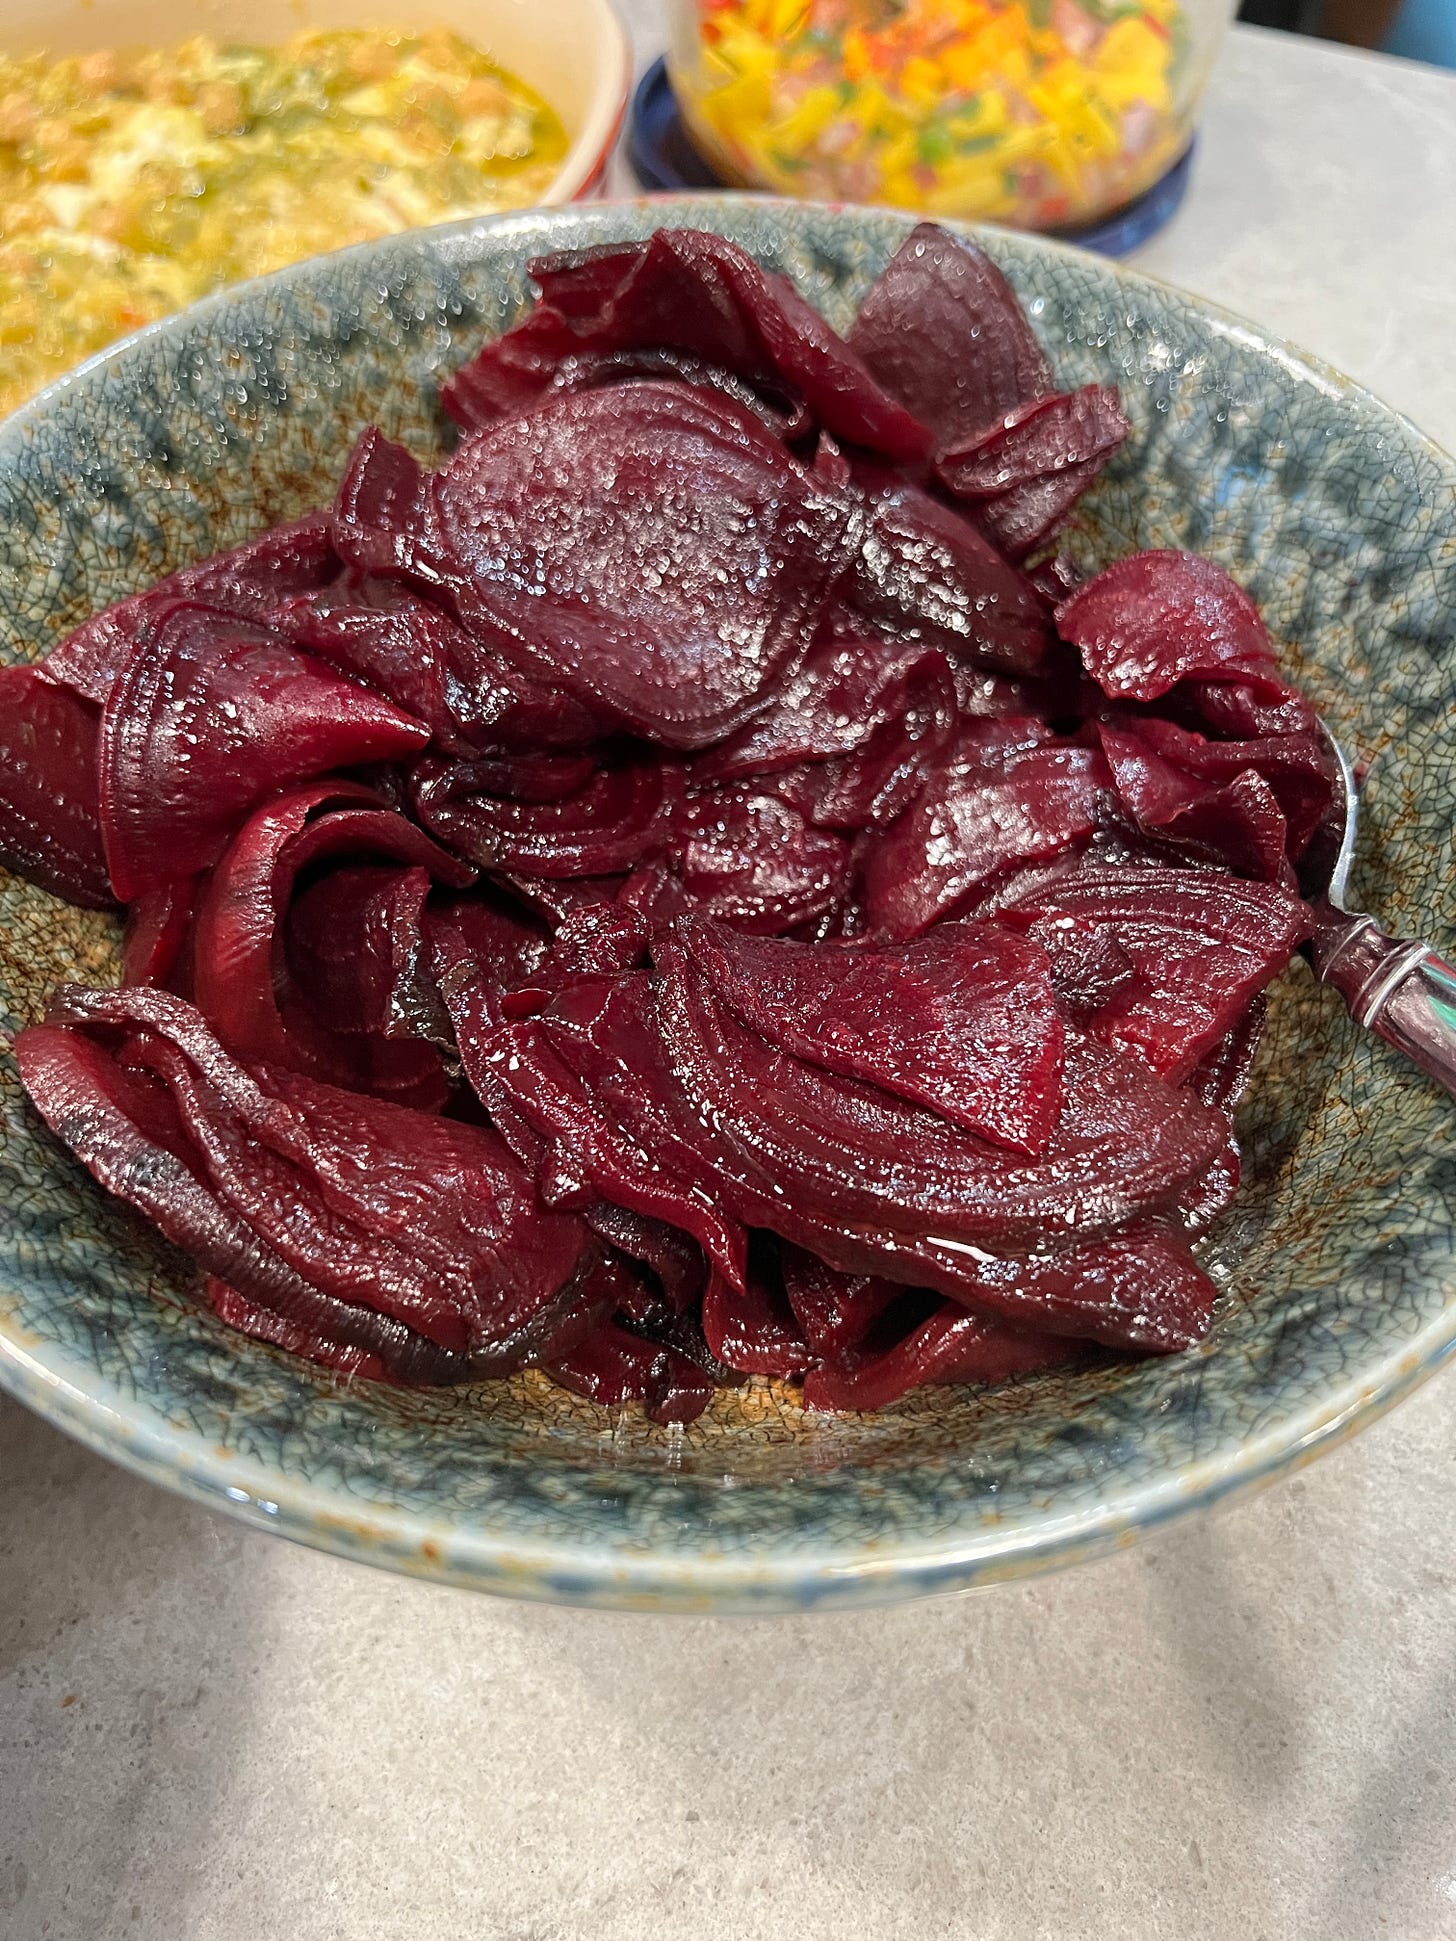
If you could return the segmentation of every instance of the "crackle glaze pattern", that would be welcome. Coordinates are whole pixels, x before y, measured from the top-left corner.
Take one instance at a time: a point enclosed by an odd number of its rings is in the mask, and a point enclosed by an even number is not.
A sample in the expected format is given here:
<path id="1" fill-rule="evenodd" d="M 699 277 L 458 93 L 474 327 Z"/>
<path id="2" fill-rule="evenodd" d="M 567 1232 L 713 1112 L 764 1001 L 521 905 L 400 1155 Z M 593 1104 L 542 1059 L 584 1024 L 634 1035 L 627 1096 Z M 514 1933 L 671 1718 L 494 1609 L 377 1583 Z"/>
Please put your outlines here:
<path id="1" fill-rule="evenodd" d="M 992 1391 L 923 1391 L 875 1418 L 806 1418 L 790 1389 L 764 1384 L 724 1396 L 686 1433 L 651 1428 L 636 1409 L 601 1412 L 535 1379 L 425 1396 L 348 1386 L 224 1330 L 191 1299 L 187 1265 L 101 1194 L 28 1112 L 7 1052 L 0 1078 L 0 1383 L 91 1445 L 160 1482 L 303 1541 L 388 1567 L 519 1596 L 602 1604 L 757 1610 L 870 1603 L 968 1586 L 1090 1556 L 1188 1509 L 1257 1485 L 1368 1419 L 1438 1365 L 1456 1339 L 1456 1110 L 1351 1024 L 1298 965 L 1280 989 L 1245 1120 L 1246 1186 L 1213 1246 L 1226 1297 L 1210 1340 L 1177 1359 L 1040 1377 Z M 367 246 L 220 297 L 106 355 L 0 428 L 0 612 L 7 655 L 33 656 L 99 603 L 326 498 L 350 438 L 371 421 L 430 458 L 444 445 L 435 380 L 518 311 L 532 254 L 691 221 L 733 234 L 843 326 L 906 226 L 898 216 L 722 197 L 520 215 Z M 1450 947 L 1456 790 L 1456 464 L 1340 375 L 1183 295 L 1042 241 L 989 235 L 1065 381 L 1117 380 L 1136 433 L 1083 512 L 1071 549 L 1089 563 L 1137 546 L 1180 543 L 1211 552 L 1248 583 L 1309 687 L 1343 735 L 1373 758 L 1361 890 L 1390 923 Z M 111 925 L 0 877 L 0 1030 L 36 1017 L 53 982 L 114 974 Z"/>

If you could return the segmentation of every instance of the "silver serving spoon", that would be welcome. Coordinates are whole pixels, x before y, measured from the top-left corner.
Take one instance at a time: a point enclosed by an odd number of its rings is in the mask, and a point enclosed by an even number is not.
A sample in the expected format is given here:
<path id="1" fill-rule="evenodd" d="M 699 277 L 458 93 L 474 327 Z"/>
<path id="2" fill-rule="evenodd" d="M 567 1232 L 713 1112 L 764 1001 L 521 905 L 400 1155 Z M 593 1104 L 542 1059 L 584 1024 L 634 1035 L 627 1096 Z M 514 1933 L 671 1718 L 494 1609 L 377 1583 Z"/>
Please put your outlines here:
<path id="1" fill-rule="evenodd" d="M 1456 1095 L 1456 972 L 1425 943 L 1388 937 L 1372 916 L 1347 910 L 1345 902 L 1358 831 L 1358 792 L 1351 765 L 1343 749 L 1321 720 L 1320 731 L 1337 773 L 1332 799 L 1299 864 L 1300 887 L 1314 918 L 1309 952 L 1317 976 L 1340 994 L 1357 1023 L 1371 1030 L 1451 1092 Z"/>

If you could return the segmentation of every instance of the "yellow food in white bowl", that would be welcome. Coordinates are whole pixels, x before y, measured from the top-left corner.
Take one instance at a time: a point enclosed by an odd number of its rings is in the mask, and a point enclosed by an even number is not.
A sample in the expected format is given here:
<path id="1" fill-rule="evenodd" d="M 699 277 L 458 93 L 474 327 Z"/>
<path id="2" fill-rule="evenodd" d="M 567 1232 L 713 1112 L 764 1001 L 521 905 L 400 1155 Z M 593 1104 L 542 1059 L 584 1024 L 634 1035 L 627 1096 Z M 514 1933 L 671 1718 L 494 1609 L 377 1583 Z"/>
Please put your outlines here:
<path id="1" fill-rule="evenodd" d="M 90 353 L 219 287 L 306 257 L 409 228 L 566 198 L 587 184 L 615 130 L 612 99 L 625 89 L 625 50 L 609 11 L 596 12 L 601 89 L 577 128 L 510 66 L 511 34 L 488 33 L 491 52 L 460 27 L 339 26 L 335 9 L 311 10 L 318 24 L 264 45 L 235 8 L 166 16 L 199 21 L 211 30 L 169 43 L 75 46 L 75 24 L 61 18 L 57 49 L 0 54 L 0 415 Z M 136 25 L 135 11 L 102 6 L 91 31 Z M 480 16 L 481 40 L 496 22 L 488 9 Z M 267 8 L 257 14 L 263 34 L 273 22 Z"/>

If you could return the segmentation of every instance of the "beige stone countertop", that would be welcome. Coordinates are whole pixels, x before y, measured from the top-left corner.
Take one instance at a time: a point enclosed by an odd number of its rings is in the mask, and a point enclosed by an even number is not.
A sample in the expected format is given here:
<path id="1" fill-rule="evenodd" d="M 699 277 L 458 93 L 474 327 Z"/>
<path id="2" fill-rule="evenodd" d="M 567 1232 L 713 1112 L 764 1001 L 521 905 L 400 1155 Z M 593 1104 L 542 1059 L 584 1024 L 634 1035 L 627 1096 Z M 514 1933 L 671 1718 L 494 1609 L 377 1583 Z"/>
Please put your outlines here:
<path id="1" fill-rule="evenodd" d="M 1456 1383 L 1448 1375 L 1345 1448 L 1237 1511 L 1182 1527 L 1110 1564 L 887 1613 L 781 1620 L 653 1619 L 511 1606 L 384 1576 L 241 1529 L 110 1468 L 10 1404 L 0 1402 L 0 1941 L 638 1941 L 647 1934 L 717 1941 L 993 1941 L 1000 1937 L 1329 1941 L 1456 1936 Z M 1239 30 L 1211 89 L 1192 189 L 1173 227 L 1139 254 L 1142 266 L 1240 310 L 1324 355 L 1456 447 L 1456 76 Z M 637 12 L 639 52 L 654 52 L 655 20 Z"/>

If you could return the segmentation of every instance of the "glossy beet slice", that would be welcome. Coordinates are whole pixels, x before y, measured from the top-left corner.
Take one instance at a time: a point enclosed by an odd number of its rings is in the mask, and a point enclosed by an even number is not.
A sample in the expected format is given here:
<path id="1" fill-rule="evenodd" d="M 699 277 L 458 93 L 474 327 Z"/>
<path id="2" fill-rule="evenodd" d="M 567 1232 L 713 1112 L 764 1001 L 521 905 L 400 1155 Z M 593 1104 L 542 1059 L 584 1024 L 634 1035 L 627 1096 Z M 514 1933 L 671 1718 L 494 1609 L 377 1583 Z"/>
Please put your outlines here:
<path id="1" fill-rule="evenodd" d="M 896 1341 L 854 1353 L 841 1362 L 810 1370 L 804 1381 L 804 1404 L 813 1410 L 866 1412 L 884 1408 L 919 1386 L 975 1383 L 989 1386 L 1019 1375 L 1066 1363 L 1079 1353 L 1077 1342 L 1061 1337 L 1012 1329 L 995 1320 L 972 1314 L 950 1301 L 939 1300 L 925 1318 L 910 1317 L 912 1323 Z"/>
<path id="2" fill-rule="evenodd" d="M 964 444 L 942 452 L 936 467 L 938 479 L 956 496 L 972 503 L 988 532 L 1012 559 L 1020 559 L 1043 542 L 1064 523 L 1075 503 L 1126 438 L 1130 429 L 1113 387 L 1089 385 L 1071 393 L 1057 393 L 1028 402 L 1008 412 Z"/>
<path id="3" fill-rule="evenodd" d="M 317 591 L 335 575 L 339 565 L 330 543 L 328 515 L 313 514 L 262 533 L 238 546 L 176 571 L 140 593 L 129 596 L 91 618 L 54 648 L 43 663 L 45 678 L 69 688 L 100 706 L 105 703 L 134 645 L 175 598 L 197 602 L 246 620 L 263 622 L 278 604 Z"/>
<path id="4" fill-rule="evenodd" d="M 718 396 L 680 386 L 645 383 L 556 400 L 527 417 L 466 441 L 436 481 L 440 522 L 459 581 L 456 600 L 465 623 L 534 677 L 608 711 L 623 727 L 673 748 L 697 748 L 730 732 L 762 706 L 772 681 L 805 653 L 822 608 L 859 543 L 859 518 L 847 499 L 815 482 L 753 418 Z"/>
<path id="5" fill-rule="evenodd" d="M 535 261 L 530 268 L 549 307 L 568 318 L 580 345 L 594 351 L 618 351 L 660 347 L 682 351 L 732 371 L 754 386 L 801 396 L 818 423 L 835 437 L 903 461 L 925 457 L 932 443 L 928 432 L 784 277 L 767 272 L 737 244 L 702 231 L 663 229 L 644 244 L 618 245 Z"/>
<path id="6" fill-rule="evenodd" d="M 1140 1062 L 1068 1032 L 1063 1109 L 1045 1154 L 1031 1160 L 992 1145 L 928 1109 L 786 1054 L 741 1023 L 710 991 L 683 941 L 665 936 L 654 947 L 661 978 L 657 1010 L 674 1077 L 702 1126 L 711 1130 L 711 1147 L 751 1161 L 779 1198 L 815 1222 L 928 1234 L 998 1250 L 1035 1248 L 1048 1233 L 1105 1231 L 1170 1203 L 1185 1184 L 1205 1171 L 1227 1140 L 1226 1119 L 1155 1078 Z M 759 1221 L 780 1231 L 777 1217 Z"/>
<path id="7" fill-rule="evenodd" d="M 99 712 L 72 692 L 48 684 L 33 666 L 0 667 L 0 864 L 53 894 L 85 907 L 110 908 L 115 902 L 102 844 L 99 815 Z"/>
<path id="8" fill-rule="evenodd" d="M 643 907 L 656 918 L 682 907 L 744 930 L 772 933 L 815 919 L 837 908 L 848 892 L 852 858 L 850 847 L 840 835 L 812 826 L 800 811 L 767 790 L 750 783 L 731 783 L 687 798 L 674 812 L 666 857 L 671 882 L 665 893 L 644 898 Z M 622 897 L 632 903 L 635 889 L 629 884 Z"/>
<path id="9" fill-rule="evenodd" d="M 684 919 L 676 933 L 713 993 L 764 1040 L 828 1071 L 860 1080 L 923 1105 L 995 1143 L 1034 1157 L 1045 1151 L 1062 1106 L 1063 1031 L 1045 951 L 992 924 L 949 923 L 908 944 L 884 947 L 811 944 L 741 937 Z"/>
<path id="10" fill-rule="evenodd" d="M 821 761 L 862 750 L 883 728 L 901 729 L 909 716 L 925 713 L 936 726 L 950 726 L 957 705 L 954 684 L 943 654 L 915 643 L 891 644 L 877 637 L 826 638 L 816 642 L 800 668 L 780 684 L 763 712 L 739 732 L 693 760 L 690 779 L 697 785 L 775 773 L 807 761 Z"/>
<path id="11" fill-rule="evenodd" d="M 1052 372 L 1016 296 L 999 268 L 974 244 L 927 222 L 912 231 L 868 292 L 848 341 L 879 381 L 931 430 L 939 449 L 955 445 L 1028 400 L 1053 390 Z"/>
<path id="12" fill-rule="evenodd" d="M 1213 785 L 1163 757 L 1139 725 L 1101 723 L 1098 732 L 1118 794 L 1139 830 L 1196 859 L 1204 859 L 1235 873 L 1272 881 L 1288 874 L 1289 829 L 1278 800 L 1264 777 L 1252 769 L 1237 770 L 1228 782 Z"/>
<path id="13" fill-rule="evenodd" d="M 1210 792 L 1233 782 L 1249 771 L 1266 782 L 1287 822 L 1290 858 L 1299 857 L 1328 805 L 1334 782 L 1334 767 L 1317 733 L 1301 732 L 1239 740 L 1214 740 L 1151 714 L 1127 723 L 1107 723 L 1103 732 L 1105 746 L 1107 728 L 1124 726 L 1161 760 L 1206 784 Z"/>
<path id="14" fill-rule="evenodd" d="M 838 597 L 851 616 L 844 630 L 871 630 L 941 648 L 954 660 L 1014 674 L 1032 673 L 1042 665 L 1052 645 L 1051 610 L 1042 593 L 1000 553 L 960 510 L 888 469 L 858 461 L 854 468 L 855 483 L 865 497 L 868 526 L 852 575 Z"/>
<path id="15" fill-rule="evenodd" d="M 1100 750 L 1060 739 L 1041 727 L 1012 721 L 990 723 L 964 740 L 961 751 L 931 775 L 914 803 L 889 830 L 871 840 L 863 861 L 863 896 L 871 928 L 890 937 L 911 937 L 965 906 L 979 892 L 1019 866 L 1058 856 L 1090 837 L 1098 825 L 1100 800 L 1113 778 Z"/>
<path id="16" fill-rule="evenodd" d="M 453 1352 L 467 1354 L 476 1369 L 513 1364 L 555 1325 L 597 1250 L 578 1221 L 540 1210 L 532 1184 L 495 1133 L 483 1127 L 435 1118 L 264 1065 L 244 1066 L 230 1059 L 191 1007 L 159 991 L 83 992 L 70 988 L 53 1007 L 54 1018 L 84 1032 L 137 1027 L 127 1059 L 162 1077 L 189 1145 L 190 1162 L 223 1212 L 319 1291 L 353 1306 L 372 1308 Z M 203 1263 L 248 1294 L 236 1264 Z"/>
<path id="17" fill-rule="evenodd" d="M 1088 672 L 1110 697 L 1154 701 L 1186 678 L 1277 679 L 1273 647 L 1256 605 L 1223 567 L 1200 555 L 1171 549 L 1139 553 L 1118 561 L 1073 593 L 1055 612 L 1060 636 L 1078 649 Z"/>
<path id="18" fill-rule="evenodd" d="M 127 662 L 103 714 L 100 761 L 102 834 L 115 893 L 125 900 L 211 865 L 249 809 L 266 795 L 332 769 L 402 757 L 422 747 L 429 732 L 415 720 L 265 630 L 205 607 L 178 602 Z"/>
<path id="19" fill-rule="evenodd" d="M 121 983 L 164 986 L 186 996 L 191 996 L 192 974 L 190 943 L 193 919 L 202 879 L 185 877 L 144 895 L 128 906 L 123 947 Z"/>
<path id="20" fill-rule="evenodd" d="M 1002 913 L 1001 922 L 1026 927 L 1052 956 L 1054 974 L 1059 937 L 1070 923 L 1092 926 L 1099 934 L 1110 934 L 1131 969 L 1132 979 L 1109 993 L 1100 1006 L 1082 1011 L 1083 1028 L 1104 1042 L 1134 1051 L 1170 1081 L 1181 1081 L 1236 1028 L 1253 1000 L 1286 966 L 1309 926 L 1300 900 L 1274 885 L 1239 881 L 1213 871 L 1142 868 L 1084 870 L 1039 898 L 1034 897 Z"/>
<path id="21" fill-rule="evenodd" d="M 745 1288 L 735 1288 L 720 1272 L 712 1272 L 702 1296 L 702 1324 L 706 1343 L 716 1358 L 738 1373 L 792 1378 L 808 1365 L 811 1356 L 786 1291 L 777 1242 L 767 1235 L 752 1236 Z"/>
<path id="22" fill-rule="evenodd" d="M 712 1169 L 702 1152 L 699 1128 L 682 1100 L 667 1064 L 646 975 L 591 979 L 557 995 L 542 1016 L 500 1027 L 498 1003 L 478 980 L 452 973 L 461 956 L 447 936 L 437 946 L 440 979 L 469 1081 L 518 1155 L 534 1165 L 556 1203 L 587 1206 L 594 1197 L 682 1230 L 739 1286 L 744 1280 L 747 1239 L 741 1224 L 717 1204 Z"/>
<path id="23" fill-rule="evenodd" d="M 212 1028 L 236 1055 L 292 1066 L 328 1080 L 437 1110 L 448 1095 L 438 1051 L 407 1035 L 426 1021 L 410 1015 L 410 994 L 416 989 L 424 890 L 430 878 L 459 888 L 472 873 L 413 825 L 354 785 L 327 783 L 292 792 L 254 813 L 215 868 L 200 899 L 193 926 L 194 998 Z M 326 869 L 342 860 L 398 866 L 366 879 L 352 876 L 353 897 L 331 903 Z M 297 914 L 292 908 L 299 878 L 320 870 Z M 321 976 L 324 955 L 332 957 L 332 979 Z"/>
<path id="24" fill-rule="evenodd" d="M 265 1243 L 212 1191 L 166 1088 L 149 1074 L 125 1068 L 101 1045 L 75 1029 L 35 1026 L 16 1038 L 16 1055 L 30 1096 L 49 1126 L 103 1186 L 147 1216 L 168 1240 L 188 1251 L 205 1269 L 242 1289 L 241 1300 L 275 1318 L 275 1328 L 263 1338 L 280 1339 L 285 1328 L 292 1337 L 282 1345 L 327 1344 L 373 1358 L 397 1379 L 430 1382 L 459 1381 L 470 1373 L 466 1357 L 443 1348 L 370 1307 L 339 1299 L 310 1284 Z"/>
<path id="25" fill-rule="evenodd" d="M 448 764 L 432 761 L 420 764 L 411 779 L 414 813 L 439 839 L 483 869 L 548 878 L 593 877 L 625 872 L 661 854 L 683 782 L 680 767 L 646 753 L 593 764 L 589 759 L 549 774 L 539 759 Z"/>
<path id="26" fill-rule="evenodd" d="M 650 1419 L 661 1424 L 686 1424 L 700 1416 L 713 1395 L 713 1382 L 681 1353 L 661 1343 L 649 1340 L 610 1319 L 600 1322 L 580 1344 L 543 1364 L 546 1372 L 557 1384 L 606 1407 L 634 1400 L 643 1400 Z"/>
<path id="27" fill-rule="evenodd" d="M 761 391 L 725 366 L 686 352 L 651 346 L 611 351 L 587 349 L 567 319 L 543 301 L 500 337 L 484 347 L 441 385 L 440 404 L 464 431 L 479 431 L 528 411 L 549 396 L 648 378 L 671 380 L 722 391 L 757 416 L 779 437 L 797 440 L 812 431 L 813 420 L 802 400 L 781 382 L 760 380 Z"/>

